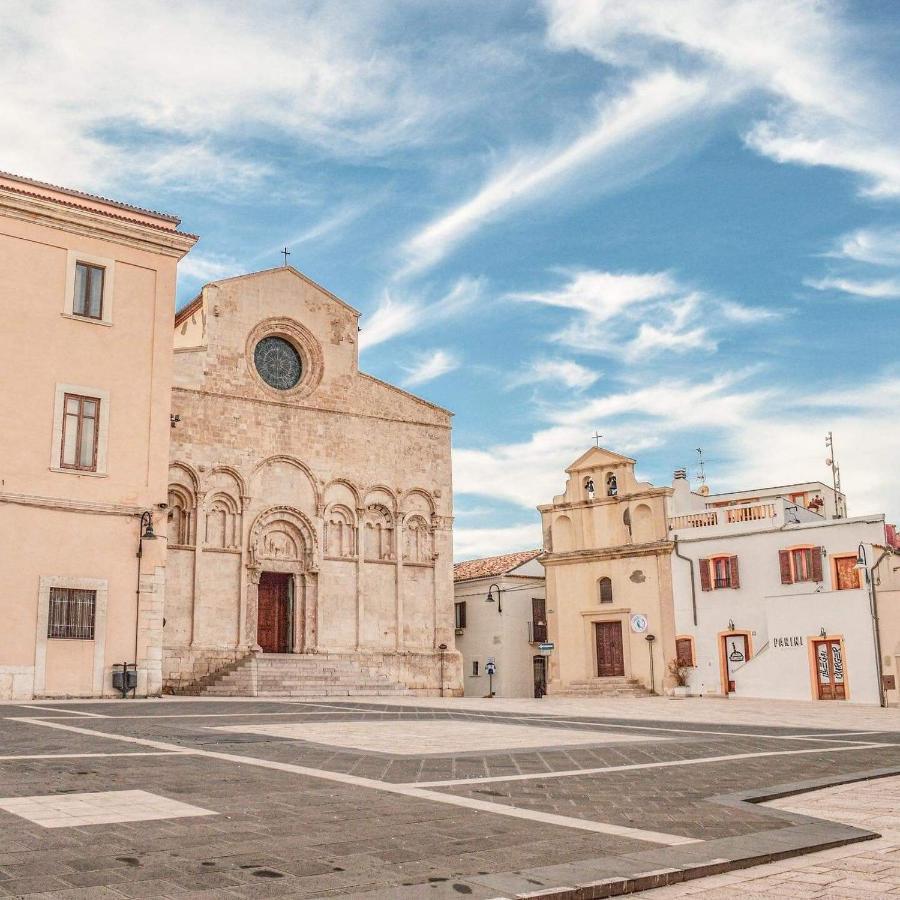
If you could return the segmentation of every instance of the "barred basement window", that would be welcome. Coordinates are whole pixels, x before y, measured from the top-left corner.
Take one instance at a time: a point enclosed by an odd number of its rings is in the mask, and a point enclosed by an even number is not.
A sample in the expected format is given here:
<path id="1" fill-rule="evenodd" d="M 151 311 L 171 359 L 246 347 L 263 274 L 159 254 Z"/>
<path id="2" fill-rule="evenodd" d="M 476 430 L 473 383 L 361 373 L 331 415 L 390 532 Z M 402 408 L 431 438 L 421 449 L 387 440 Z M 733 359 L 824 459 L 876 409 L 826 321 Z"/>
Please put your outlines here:
<path id="1" fill-rule="evenodd" d="M 96 608 L 96 591 L 56 587 L 50 588 L 48 638 L 84 640 L 93 640 Z"/>

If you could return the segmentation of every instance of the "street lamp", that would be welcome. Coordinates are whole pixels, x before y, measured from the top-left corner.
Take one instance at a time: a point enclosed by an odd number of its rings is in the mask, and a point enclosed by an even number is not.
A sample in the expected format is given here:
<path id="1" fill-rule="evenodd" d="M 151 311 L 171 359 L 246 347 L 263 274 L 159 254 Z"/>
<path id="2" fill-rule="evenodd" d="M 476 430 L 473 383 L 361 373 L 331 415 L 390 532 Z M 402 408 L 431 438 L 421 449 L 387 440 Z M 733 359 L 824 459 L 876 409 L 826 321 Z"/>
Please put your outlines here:
<path id="1" fill-rule="evenodd" d="M 139 540 L 137 552 L 136 618 L 135 623 L 135 649 L 133 669 L 129 672 L 129 664 L 122 663 L 122 684 L 123 698 L 129 688 L 136 692 L 137 680 L 137 671 L 139 647 L 141 573 L 141 561 L 143 554 L 143 545 L 144 541 L 158 540 L 153 527 L 153 517 L 151 511 L 144 511 L 141 515 L 139 529 Z"/>
<path id="2" fill-rule="evenodd" d="M 501 594 L 501 588 L 495 582 L 489 587 L 485 602 L 494 602 L 493 592 L 496 588 L 497 595 L 498 613 L 502 613 Z"/>
<path id="3" fill-rule="evenodd" d="M 854 568 L 866 572 L 866 578 L 868 581 L 868 569 L 866 549 L 864 543 L 859 543 L 857 558 Z"/>
<path id="4" fill-rule="evenodd" d="M 645 638 L 648 644 L 650 667 L 651 694 L 656 695 L 655 684 L 654 662 L 653 651 L 653 643 L 656 639 L 655 635 L 649 633 Z"/>

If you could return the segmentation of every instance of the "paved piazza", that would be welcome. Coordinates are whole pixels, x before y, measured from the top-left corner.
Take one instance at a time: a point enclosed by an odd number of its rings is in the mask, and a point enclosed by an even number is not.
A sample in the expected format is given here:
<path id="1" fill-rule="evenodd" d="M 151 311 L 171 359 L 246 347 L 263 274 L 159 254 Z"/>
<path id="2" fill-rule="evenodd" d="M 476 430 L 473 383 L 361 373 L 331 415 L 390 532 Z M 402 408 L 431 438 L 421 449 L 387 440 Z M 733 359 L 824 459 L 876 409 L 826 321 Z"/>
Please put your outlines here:
<path id="1" fill-rule="evenodd" d="M 875 877 L 848 880 L 880 882 L 887 896 L 900 896 L 900 877 L 894 883 L 888 826 L 899 818 L 900 712 L 806 704 L 768 704 L 756 714 L 752 703 L 650 699 L 610 701 L 478 701 L 403 699 L 344 701 L 199 700 L 0 704 L 0 897 L 365 897 L 590 898 L 640 891 L 653 898 L 707 889 L 712 896 L 771 895 L 786 871 L 822 877 L 822 852 Z M 781 889 L 781 896 L 879 896 L 842 885 L 831 888 L 821 878 Z M 786 868 L 755 875 L 757 864 Z"/>

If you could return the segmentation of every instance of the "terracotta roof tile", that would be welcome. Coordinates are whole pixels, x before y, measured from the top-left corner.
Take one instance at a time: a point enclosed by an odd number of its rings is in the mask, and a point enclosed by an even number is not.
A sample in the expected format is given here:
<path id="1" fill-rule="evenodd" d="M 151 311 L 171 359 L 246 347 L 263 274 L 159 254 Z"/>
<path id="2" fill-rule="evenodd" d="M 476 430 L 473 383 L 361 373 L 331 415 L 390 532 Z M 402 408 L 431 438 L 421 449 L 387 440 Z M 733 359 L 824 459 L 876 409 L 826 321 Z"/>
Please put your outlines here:
<path id="1" fill-rule="evenodd" d="M 543 549 L 535 549 L 461 562 L 454 565 L 454 581 L 457 582 L 485 577 L 494 577 L 506 574 L 520 565 L 534 559 L 542 553 Z"/>

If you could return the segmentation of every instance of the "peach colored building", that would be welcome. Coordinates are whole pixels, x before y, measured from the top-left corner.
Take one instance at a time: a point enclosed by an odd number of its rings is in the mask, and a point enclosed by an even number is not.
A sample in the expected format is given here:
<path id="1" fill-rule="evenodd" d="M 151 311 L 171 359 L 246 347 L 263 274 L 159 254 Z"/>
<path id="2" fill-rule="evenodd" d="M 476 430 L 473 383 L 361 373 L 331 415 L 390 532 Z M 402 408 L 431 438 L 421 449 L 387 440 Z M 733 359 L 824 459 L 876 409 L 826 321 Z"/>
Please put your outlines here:
<path id="1" fill-rule="evenodd" d="M 156 528 L 164 532 L 169 433 L 172 364 L 171 327 L 177 262 L 191 249 L 197 237 L 178 231 L 178 218 L 0 173 L 0 265 L 6 314 L 0 338 L 0 413 L 3 468 L 0 474 L 0 597 L 4 606 L 4 627 L 0 633 L 0 697 L 111 695 L 111 665 L 139 661 L 138 694 L 160 691 L 166 551 L 165 540 L 142 541 L 143 557 L 137 557 L 142 514 L 149 512 Z"/>
<path id="2" fill-rule="evenodd" d="M 545 568 L 548 638 L 555 646 L 550 656 L 548 692 L 552 694 L 638 694 L 653 690 L 660 693 L 671 685 L 666 663 L 675 655 L 675 627 L 671 567 L 672 542 L 668 533 L 666 503 L 673 489 L 635 480 L 635 460 L 595 446 L 566 469 L 568 477 L 564 493 L 553 498 L 553 503 L 538 507 L 542 517 L 545 552 L 540 558 Z"/>

